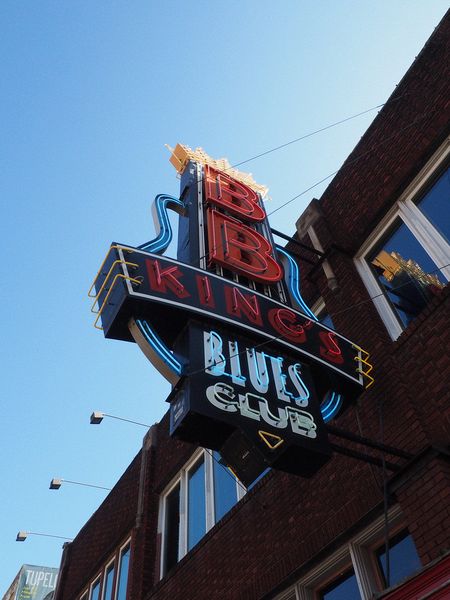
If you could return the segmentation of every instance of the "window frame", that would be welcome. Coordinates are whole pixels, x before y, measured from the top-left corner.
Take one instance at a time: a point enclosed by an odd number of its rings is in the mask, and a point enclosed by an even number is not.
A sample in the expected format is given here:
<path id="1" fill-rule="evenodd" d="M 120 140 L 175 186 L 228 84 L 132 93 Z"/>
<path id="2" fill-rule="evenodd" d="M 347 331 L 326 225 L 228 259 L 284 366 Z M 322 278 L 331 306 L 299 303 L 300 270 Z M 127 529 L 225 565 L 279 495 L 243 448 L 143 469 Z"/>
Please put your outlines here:
<path id="1" fill-rule="evenodd" d="M 393 341 L 397 339 L 405 329 L 400 319 L 391 306 L 370 267 L 367 257 L 379 241 L 388 234 L 393 225 L 395 220 L 399 218 L 438 267 L 442 266 L 441 271 L 450 283 L 450 266 L 445 266 L 450 263 L 450 244 L 425 216 L 416 203 L 432 186 L 436 178 L 440 176 L 440 171 L 448 167 L 450 163 L 445 164 L 450 157 L 450 135 L 445 142 L 400 196 L 395 204 L 377 226 L 358 251 L 354 259 L 355 266 L 364 283 L 385 326 Z"/>
<path id="2" fill-rule="evenodd" d="M 125 548 L 129 545 L 129 550 L 130 554 L 128 567 L 127 578 L 127 584 L 125 594 L 126 599 L 128 594 L 130 568 L 131 562 L 131 549 L 132 551 L 131 537 L 129 537 L 119 548 L 116 554 L 117 560 L 117 569 L 115 574 L 114 593 L 113 600 L 117 600 L 119 588 L 120 578 L 120 572 L 122 561 L 122 555 Z"/>
<path id="3" fill-rule="evenodd" d="M 99 587 L 98 600 L 101 600 L 102 596 L 102 571 L 100 571 L 96 577 L 93 580 L 89 587 L 89 594 L 88 596 L 89 600 L 92 600 L 92 593 L 94 588 L 98 583 Z"/>
<path id="4" fill-rule="evenodd" d="M 109 600 L 105 598 L 106 588 L 106 580 L 108 571 L 112 565 L 114 571 L 112 587 L 112 599 L 115 600 L 115 586 L 117 577 L 117 573 L 116 554 L 114 556 L 105 566 L 103 570 L 103 575 L 102 579 L 103 581 L 101 593 L 101 600 Z"/>
<path id="5" fill-rule="evenodd" d="M 378 540 L 370 546 L 370 552 L 377 578 L 381 585 L 382 589 L 386 589 L 386 578 L 378 554 L 383 547 L 384 539 L 380 545 L 380 540 Z M 410 532 L 407 527 L 406 527 L 400 523 L 390 531 L 389 542 L 389 547 L 390 551 L 396 546 L 395 539 L 401 534 L 407 533 L 403 538 L 412 537 Z M 403 577 L 394 582 L 392 582 L 392 570 L 391 572 L 391 582 L 389 587 L 394 587 L 402 583 Z M 409 574 L 406 577 L 414 574 L 414 571 Z M 414 540 L 412 540 L 414 545 L 415 546 Z M 417 548 L 415 548 L 417 554 Z M 420 563 L 420 556 L 419 561 Z"/>
<path id="6" fill-rule="evenodd" d="M 318 600 L 320 592 L 348 569 L 353 567 L 361 599 L 370 600 L 377 594 L 386 590 L 375 556 L 375 551 L 383 541 L 384 537 L 385 520 L 384 515 L 380 515 L 375 521 L 334 552 L 318 565 L 312 569 L 295 584 L 277 595 L 275 600 Z M 402 530 L 407 528 L 399 505 L 394 505 L 388 512 L 389 536 L 390 540 Z"/>
<path id="7" fill-rule="evenodd" d="M 99 600 L 105 600 L 104 596 L 106 588 L 105 584 L 108 569 L 113 565 L 114 567 L 113 590 L 113 600 L 117 600 L 119 577 L 119 573 L 123 549 L 129 546 L 130 552 L 130 558 L 129 567 L 131 562 L 132 544 L 131 534 L 115 551 L 113 555 L 101 568 L 94 578 L 89 582 L 87 586 L 79 596 L 79 600 L 91 600 L 92 589 L 99 580 L 100 583 Z M 128 592 L 128 585 L 130 570 L 129 568 L 127 577 L 127 594 Z"/>
<path id="8" fill-rule="evenodd" d="M 190 551 L 189 546 L 189 487 L 191 474 L 201 467 L 203 461 L 204 471 L 203 489 L 205 497 L 205 513 L 204 517 L 205 535 L 208 530 L 208 525 L 211 520 L 211 507 L 208 502 L 207 483 L 207 474 L 206 453 L 200 452 L 195 461 L 189 462 L 189 467 L 184 469 L 185 480 L 184 485 L 180 485 L 180 497 L 184 496 L 184 513 L 186 516 L 182 522 L 180 509 L 180 524 L 184 530 L 184 535 L 185 547 L 183 548 L 184 554 Z M 191 549 L 197 544 L 195 543 Z M 180 503 L 182 506 L 182 499 Z"/>
<path id="9" fill-rule="evenodd" d="M 158 532 L 161 540 L 160 563 L 159 568 L 161 580 L 167 572 L 166 565 L 166 549 L 167 541 L 166 537 L 167 499 L 176 486 L 180 484 L 180 516 L 178 550 L 178 562 L 189 552 L 188 545 L 188 494 L 189 474 L 196 466 L 199 461 L 203 458 L 205 470 L 205 535 L 216 523 L 214 495 L 214 462 L 213 451 L 209 449 L 198 448 L 182 468 L 166 487 L 160 497 L 158 527 Z M 236 479 L 236 503 L 238 503 L 245 494 L 247 489 Z"/>

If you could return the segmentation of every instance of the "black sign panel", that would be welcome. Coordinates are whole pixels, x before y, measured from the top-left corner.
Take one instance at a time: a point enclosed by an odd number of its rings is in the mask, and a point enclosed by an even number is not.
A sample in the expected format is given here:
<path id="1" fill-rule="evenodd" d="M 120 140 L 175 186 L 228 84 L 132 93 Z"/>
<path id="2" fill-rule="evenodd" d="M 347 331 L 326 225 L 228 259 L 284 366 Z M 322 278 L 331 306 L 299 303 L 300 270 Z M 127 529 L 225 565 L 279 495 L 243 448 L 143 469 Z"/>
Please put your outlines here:
<path id="1" fill-rule="evenodd" d="M 250 186 L 248 177 L 236 172 L 219 171 L 204 154 L 178 145 L 172 161 L 182 175 L 179 199 L 160 193 L 154 204 L 158 235 L 138 248 L 116 244 L 112 245 L 89 292 L 94 301 L 95 325 L 109 338 L 136 342 L 155 367 L 175 386 L 169 397 L 172 435 L 218 451 L 245 484 L 249 484 L 269 466 L 305 476 L 312 474 L 331 456 L 322 418 L 330 419 L 362 393 L 365 375 L 373 383 L 367 353 L 342 335 L 317 322 L 301 295 L 299 269 L 293 257 L 274 243 L 263 202 L 256 185 Z M 170 243 L 172 232 L 167 212 L 170 208 L 179 214 L 178 261 L 161 255 Z"/>
<path id="2" fill-rule="evenodd" d="M 357 359 L 359 351 L 350 340 L 295 310 L 267 296 L 218 276 L 165 257 L 128 247 L 114 245 L 109 260 L 104 269 L 105 274 L 111 272 L 109 279 L 117 282 L 112 290 L 111 282 L 100 295 L 99 303 L 107 305 L 101 316 L 105 336 L 109 338 L 131 340 L 128 323 L 130 318 L 144 318 L 154 325 L 164 342 L 171 348 L 180 331 L 194 315 L 206 320 L 212 320 L 236 330 L 258 336 L 266 340 L 274 340 L 287 352 L 300 352 L 305 362 L 325 367 L 360 392 L 362 385 L 362 376 L 357 371 Z M 105 304 L 105 293 L 110 294 Z M 98 285 L 103 284 L 100 277 Z"/>
<path id="3" fill-rule="evenodd" d="M 265 345 L 261 350 L 248 338 L 232 335 L 229 330 L 215 329 L 191 322 L 176 345 L 177 352 L 190 357 L 186 379 L 177 387 L 169 398 L 171 405 L 171 433 L 186 441 L 194 442 L 206 447 L 219 450 L 224 458 L 230 463 L 241 481 L 248 485 L 268 466 L 307 476 L 311 475 L 331 456 L 312 379 L 308 367 L 298 361 L 298 357 L 280 354 L 276 347 Z"/>

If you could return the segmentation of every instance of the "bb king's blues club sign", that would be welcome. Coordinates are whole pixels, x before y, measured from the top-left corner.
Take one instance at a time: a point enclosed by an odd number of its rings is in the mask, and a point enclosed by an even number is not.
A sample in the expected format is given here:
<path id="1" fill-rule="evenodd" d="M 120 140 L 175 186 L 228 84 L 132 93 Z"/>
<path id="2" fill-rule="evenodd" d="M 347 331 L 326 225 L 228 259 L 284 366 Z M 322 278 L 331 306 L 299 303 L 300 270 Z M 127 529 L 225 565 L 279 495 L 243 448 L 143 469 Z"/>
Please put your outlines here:
<path id="1" fill-rule="evenodd" d="M 109 338 L 136 342 L 160 373 L 172 383 L 173 390 L 169 397 L 171 435 L 219 451 L 224 460 L 244 483 L 249 484 L 268 466 L 305 476 L 311 476 L 331 455 L 324 424 L 355 399 L 364 387 L 364 378 L 370 370 L 365 351 L 340 334 L 319 323 L 301 296 L 299 266 L 286 249 L 275 245 L 262 199 L 261 188 L 248 176 L 231 169 L 225 161 L 215 161 L 202 151 L 176 145 L 171 160 L 181 177 L 180 198 L 162 195 L 156 197 L 153 207 L 157 235 L 155 239 L 138 247 L 112 243 L 90 291 L 97 316 L 95 324 Z M 167 210 L 173 210 L 179 215 L 177 260 L 161 256 L 173 238 Z"/>

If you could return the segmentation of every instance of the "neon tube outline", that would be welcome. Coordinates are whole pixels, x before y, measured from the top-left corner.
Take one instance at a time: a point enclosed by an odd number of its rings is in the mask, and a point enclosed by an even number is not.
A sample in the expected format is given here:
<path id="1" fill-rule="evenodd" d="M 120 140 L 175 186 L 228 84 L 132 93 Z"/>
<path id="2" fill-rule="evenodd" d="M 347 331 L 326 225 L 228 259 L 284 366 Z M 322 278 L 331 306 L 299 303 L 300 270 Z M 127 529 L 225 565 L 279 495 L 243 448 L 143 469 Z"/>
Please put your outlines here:
<path id="1" fill-rule="evenodd" d="M 180 214 L 185 206 L 183 201 L 167 194 L 158 194 L 155 198 L 152 208 L 155 226 L 157 230 L 157 237 L 146 243 L 138 246 L 139 249 L 157 254 L 161 254 L 165 251 L 172 240 L 173 236 L 173 232 L 168 215 L 168 207 Z"/>
<path id="2" fill-rule="evenodd" d="M 183 366 L 181 362 L 177 360 L 173 353 L 169 350 L 162 340 L 160 339 L 146 320 L 136 319 L 136 323 L 146 340 L 152 348 L 160 357 L 167 366 L 180 377 L 183 371 Z"/>
<path id="3" fill-rule="evenodd" d="M 289 253 L 283 248 L 277 245 L 275 247 L 277 251 L 284 255 L 287 259 L 289 268 L 288 271 L 287 283 L 290 290 L 295 301 L 307 315 L 311 317 L 314 321 L 318 321 L 318 319 L 306 304 L 301 295 L 300 288 L 300 277 L 298 265 Z"/>

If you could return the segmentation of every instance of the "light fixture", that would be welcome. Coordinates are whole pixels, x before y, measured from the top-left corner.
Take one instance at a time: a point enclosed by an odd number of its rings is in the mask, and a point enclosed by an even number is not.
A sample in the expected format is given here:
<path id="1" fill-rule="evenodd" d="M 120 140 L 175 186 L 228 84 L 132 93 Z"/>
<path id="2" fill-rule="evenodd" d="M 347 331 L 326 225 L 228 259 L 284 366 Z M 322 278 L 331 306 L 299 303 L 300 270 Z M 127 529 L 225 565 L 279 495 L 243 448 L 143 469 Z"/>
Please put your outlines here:
<path id="1" fill-rule="evenodd" d="M 26 531 L 19 531 L 16 537 L 16 541 L 20 542 L 24 542 L 30 534 L 31 535 L 40 536 L 61 539 L 68 541 L 73 541 L 73 538 L 69 538 L 64 536 L 55 535 L 51 534 L 34 532 Z"/>
<path id="2" fill-rule="evenodd" d="M 126 422 L 141 426 L 146 428 L 150 428 L 151 426 L 147 424 L 128 419 L 113 415 L 101 412 L 102 411 L 94 411 L 90 417 L 90 424 L 100 424 L 105 416 L 107 417 Z"/>
<path id="3" fill-rule="evenodd" d="M 87 483 L 70 480 L 59 478 L 53 478 L 50 483 L 49 489 L 53 490 L 57 490 L 61 488 L 62 483 L 66 483 L 78 485 L 100 489 L 104 490 L 111 491 L 111 488 L 106 487 Z"/>
<path id="4" fill-rule="evenodd" d="M 95 411 L 91 414 L 90 419 L 90 424 L 100 424 L 105 416 L 104 413 L 97 411 Z"/>

